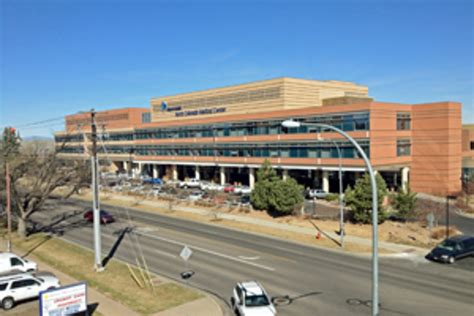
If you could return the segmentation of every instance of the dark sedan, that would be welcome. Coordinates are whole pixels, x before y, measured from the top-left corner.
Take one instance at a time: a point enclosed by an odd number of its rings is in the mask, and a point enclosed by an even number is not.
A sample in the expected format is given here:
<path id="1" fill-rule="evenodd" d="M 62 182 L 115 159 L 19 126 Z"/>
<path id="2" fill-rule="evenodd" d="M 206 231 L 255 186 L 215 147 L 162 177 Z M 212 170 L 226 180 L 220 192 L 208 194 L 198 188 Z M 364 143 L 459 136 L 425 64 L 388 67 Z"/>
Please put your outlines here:
<path id="1" fill-rule="evenodd" d="M 460 235 L 461 236 L 456 236 L 446 239 L 432 250 L 426 257 L 428 259 L 441 262 L 453 264 L 457 260 L 470 256 L 474 256 L 474 237 L 470 236 Z"/>
<path id="2" fill-rule="evenodd" d="M 104 210 L 100 210 L 100 220 L 101 224 L 106 224 L 115 222 L 115 220 L 113 216 L 108 212 Z M 84 219 L 88 221 L 89 222 L 93 222 L 93 212 L 91 209 L 84 214 Z"/>

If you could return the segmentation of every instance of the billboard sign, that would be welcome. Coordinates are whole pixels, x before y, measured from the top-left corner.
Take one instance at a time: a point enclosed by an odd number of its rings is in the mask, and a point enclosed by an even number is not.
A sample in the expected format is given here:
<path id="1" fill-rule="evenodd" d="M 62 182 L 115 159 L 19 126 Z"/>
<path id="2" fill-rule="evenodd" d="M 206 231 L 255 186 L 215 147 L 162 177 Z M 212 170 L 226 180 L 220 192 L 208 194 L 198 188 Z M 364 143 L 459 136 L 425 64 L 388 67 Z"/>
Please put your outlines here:
<path id="1" fill-rule="evenodd" d="M 80 283 L 74 284 L 41 292 L 39 301 L 40 305 L 40 316 L 58 316 L 69 315 L 77 313 L 84 313 L 88 316 L 87 307 L 87 282 L 82 282 Z"/>

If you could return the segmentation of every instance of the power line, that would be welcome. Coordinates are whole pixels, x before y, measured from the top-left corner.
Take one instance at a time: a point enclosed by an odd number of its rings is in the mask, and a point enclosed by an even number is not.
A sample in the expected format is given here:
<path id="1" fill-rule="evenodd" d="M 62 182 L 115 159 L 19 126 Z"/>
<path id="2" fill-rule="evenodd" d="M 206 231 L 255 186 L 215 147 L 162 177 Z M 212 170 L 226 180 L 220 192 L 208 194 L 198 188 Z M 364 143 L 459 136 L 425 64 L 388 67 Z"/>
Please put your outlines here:
<path id="1" fill-rule="evenodd" d="M 19 128 L 31 126 L 43 124 L 53 122 L 53 121 L 64 120 L 64 116 L 60 116 L 62 117 L 53 118 L 40 121 L 39 121 L 28 123 L 22 124 L 15 127 L 18 128 Z"/>

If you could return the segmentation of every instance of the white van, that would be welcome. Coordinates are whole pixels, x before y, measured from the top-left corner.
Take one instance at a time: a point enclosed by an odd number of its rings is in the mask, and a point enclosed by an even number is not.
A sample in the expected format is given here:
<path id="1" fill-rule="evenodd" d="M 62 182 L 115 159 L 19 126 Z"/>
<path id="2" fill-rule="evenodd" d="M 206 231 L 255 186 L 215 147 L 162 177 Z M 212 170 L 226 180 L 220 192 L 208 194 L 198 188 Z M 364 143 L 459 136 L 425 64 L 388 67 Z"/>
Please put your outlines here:
<path id="1" fill-rule="evenodd" d="M 29 261 L 20 257 L 13 253 L 3 252 L 0 255 L 0 273 L 2 273 L 14 270 L 19 270 L 25 272 L 32 272 L 37 270 L 37 265 L 35 262 Z"/>

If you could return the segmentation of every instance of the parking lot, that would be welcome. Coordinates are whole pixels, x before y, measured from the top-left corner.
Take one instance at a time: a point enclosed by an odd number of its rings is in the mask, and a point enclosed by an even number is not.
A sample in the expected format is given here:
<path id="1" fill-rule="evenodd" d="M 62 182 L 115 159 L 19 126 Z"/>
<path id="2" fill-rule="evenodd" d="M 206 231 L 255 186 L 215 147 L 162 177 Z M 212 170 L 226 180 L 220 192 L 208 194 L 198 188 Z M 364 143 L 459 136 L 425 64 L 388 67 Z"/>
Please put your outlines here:
<path id="1" fill-rule="evenodd" d="M 124 194 L 149 199 L 174 200 L 194 202 L 197 205 L 213 207 L 235 207 L 250 208 L 250 198 L 251 190 L 248 186 L 237 184 L 229 184 L 221 185 L 207 181 L 202 181 L 195 179 L 188 179 L 184 181 L 165 181 L 161 179 L 144 177 L 134 178 L 122 175 L 101 175 L 100 189 L 104 192 L 120 192 Z"/>

